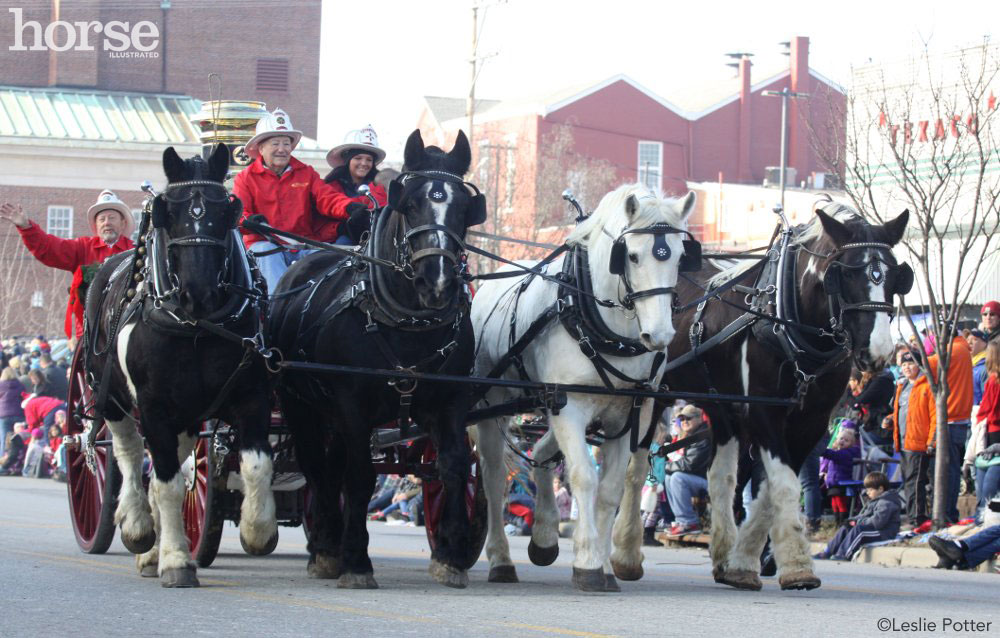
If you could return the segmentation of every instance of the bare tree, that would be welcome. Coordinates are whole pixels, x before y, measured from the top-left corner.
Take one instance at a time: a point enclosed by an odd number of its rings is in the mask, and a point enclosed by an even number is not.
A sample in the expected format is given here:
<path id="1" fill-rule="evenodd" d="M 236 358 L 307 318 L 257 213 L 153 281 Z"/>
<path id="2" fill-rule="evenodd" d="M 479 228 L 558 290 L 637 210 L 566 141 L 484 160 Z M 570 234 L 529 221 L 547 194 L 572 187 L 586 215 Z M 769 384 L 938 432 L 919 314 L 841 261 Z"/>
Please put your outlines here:
<path id="1" fill-rule="evenodd" d="M 937 415 L 933 518 L 937 527 L 945 524 L 949 443 L 947 400 L 951 392 L 947 372 L 952 364 L 951 345 L 957 333 L 960 314 L 980 284 L 980 273 L 991 276 L 996 269 L 997 233 L 1000 223 L 1000 199 L 998 99 L 993 92 L 1000 70 L 1000 50 L 988 42 L 946 55 L 932 54 L 927 47 L 912 59 L 894 65 L 856 69 L 843 116 L 829 120 L 843 123 L 845 131 L 813 135 L 815 140 L 843 140 L 844 144 L 816 143 L 816 150 L 834 172 L 845 176 L 845 190 L 859 212 L 879 224 L 908 208 L 910 212 L 909 229 L 901 245 L 916 274 L 916 287 L 904 300 L 909 329 L 919 339 L 911 311 L 925 314 L 938 364 L 933 372 L 925 363 L 925 371 L 935 397 Z"/>

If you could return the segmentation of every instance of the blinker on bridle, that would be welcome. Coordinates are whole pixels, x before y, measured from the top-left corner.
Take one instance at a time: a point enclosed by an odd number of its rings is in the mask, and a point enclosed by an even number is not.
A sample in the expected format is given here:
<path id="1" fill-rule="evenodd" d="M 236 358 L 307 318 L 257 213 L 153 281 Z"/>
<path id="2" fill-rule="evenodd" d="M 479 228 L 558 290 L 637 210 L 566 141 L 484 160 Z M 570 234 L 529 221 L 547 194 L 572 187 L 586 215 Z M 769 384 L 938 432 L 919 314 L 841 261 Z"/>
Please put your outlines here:
<path id="1" fill-rule="evenodd" d="M 897 280 L 893 290 L 887 292 L 890 299 L 898 295 L 905 295 L 912 288 L 914 277 L 911 267 L 907 263 L 898 264 L 892 254 L 892 246 L 882 242 L 854 242 L 843 245 L 824 257 L 834 259 L 828 265 L 823 277 L 823 286 L 831 301 L 831 320 L 837 327 L 842 324 L 842 316 L 844 312 L 852 311 L 865 312 L 885 312 L 892 317 L 896 308 L 894 303 L 869 300 L 849 304 L 843 297 L 841 276 L 844 270 L 865 271 L 867 279 L 875 285 L 882 285 L 886 279 L 887 271 L 892 268 L 898 268 Z M 876 254 L 867 260 L 855 265 L 849 265 L 839 260 L 840 256 L 848 250 L 869 248 L 886 251 L 892 261 L 887 261 Z"/>
<path id="2" fill-rule="evenodd" d="M 701 269 L 701 245 L 689 231 L 676 228 L 665 223 L 659 223 L 643 228 L 625 228 L 614 241 L 609 262 L 609 273 L 620 276 L 626 288 L 626 295 L 620 299 L 623 306 L 629 309 L 633 308 L 635 299 L 663 294 L 675 294 L 675 287 L 658 287 L 638 292 L 634 291 L 628 278 L 626 265 L 627 249 L 625 238 L 628 234 L 650 234 L 654 236 L 651 254 L 658 261 L 667 261 L 672 253 L 666 241 L 667 234 L 682 234 L 688 237 L 683 243 L 684 249 L 679 266 L 679 272 L 693 272 Z M 612 237 L 606 229 L 601 229 L 605 234 Z"/>

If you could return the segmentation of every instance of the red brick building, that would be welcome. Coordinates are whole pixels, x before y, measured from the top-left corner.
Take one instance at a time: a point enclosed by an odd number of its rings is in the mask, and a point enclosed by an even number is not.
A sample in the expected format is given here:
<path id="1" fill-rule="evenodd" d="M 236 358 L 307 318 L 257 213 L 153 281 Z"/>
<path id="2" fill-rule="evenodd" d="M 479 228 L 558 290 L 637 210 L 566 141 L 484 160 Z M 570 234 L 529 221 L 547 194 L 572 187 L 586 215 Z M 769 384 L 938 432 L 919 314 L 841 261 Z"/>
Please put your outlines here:
<path id="1" fill-rule="evenodd" d="M 669 193 L 681 194 L 700 181 L 759 185 L 777 180 L 766 169 L 779 166 L 781 99 L 763 95 L 763 91 L 789 91 L 809 94 L 809 100 L 788 100 L 788 162 L 788 186 L 812 185 L 815 175 L 825 171 L 810 143 L 811 134 L 828 136 L 832 130 L 843 131 L 842 122 L 834 127 L 833 117 L 842 117 L 845 97 L 841 89 L 808 66 L 808 38 L 800 37 L 791 40 L 788 67 L 757 74 L 748 58 L 740 59 L 736 79 L 695 92 L 682 90 L 670 101 L 653 93 L 627 76 L 619 75 L 590 86 L 571 89 L 534 101 L 515 102 L 482 100 L 477 103 L 473 144 L 478 153 L 476 178 L 492 200 L 493 231 L 538 237 L 549 225 L 565 223 L 570 217 L 559 197 L 566 185 L 583 195 L 584 205 L 593 208 L 604 191 L 625 181 L 640 181 Z M 418 125 L 428 138 L 447 147 L 459 128 L 468 128 L 464 99 L 428 97 Z M 693 222 L 705 239 L 723 238 L 714 220 L 703 220 L 700 211 Z M 596 190 L 591 186 L 604 175 L 607 179 Z"/>
<path id="2" fill-rule="evenodd" d="M 325 166 L 325 153 L 315 142 L 318 97 L 321 0 L 300 0 L 292 6 L 261 3 L 214 2 L 210 0 L 160 0 L 129 4 L 118 0 L 54 0 L 0 13 L 0 97 L 0 201 L 20 202 L 27 214 L 47 231 L 72 237 L 90 233 L 85 213 L 101 189 L 110 188 L 137 211 L 143 199 L 138 186 L 146 178 L 158 186 L 164 181 L 160 158 L 165 147 L 173 145 L 183 157 L 200 152 L 198 132 L 189 122 L 204 100 L 215 97 L 258 100 L 286 110 L 304 135 L 295 156 L 319 168 Z M 0 336 L 34 333 L 61 335 L 70 273 L 43 268 L 26 252 L 12 225 L 0 222 Z M 105 49 L 112 24 L 117 32 L 127 34 L 125 53 Z M 209 95 L 208 73 L 218 74 L 222 93 Z M 78 23 L 87 25 L 87 44 L 93 50 L 77 50 L 83 41 Z M 59 22 L 51 31 L 51 43 L 44 40 L 47 26 Z"/>

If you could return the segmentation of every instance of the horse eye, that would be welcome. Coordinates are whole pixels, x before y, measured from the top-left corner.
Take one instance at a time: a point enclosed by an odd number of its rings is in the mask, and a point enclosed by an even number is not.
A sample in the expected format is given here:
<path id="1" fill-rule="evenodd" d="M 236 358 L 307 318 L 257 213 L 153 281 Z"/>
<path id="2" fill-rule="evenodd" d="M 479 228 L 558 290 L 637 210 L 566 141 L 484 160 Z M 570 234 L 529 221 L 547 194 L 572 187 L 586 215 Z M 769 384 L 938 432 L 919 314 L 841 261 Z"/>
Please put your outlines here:
<path id="1" fill-rule="evenodd" d="M 637 254 L 633 253 L 629 255 L 629 259 L 632 263 L 636 263 L 637 264 L 639 260 Z"/>

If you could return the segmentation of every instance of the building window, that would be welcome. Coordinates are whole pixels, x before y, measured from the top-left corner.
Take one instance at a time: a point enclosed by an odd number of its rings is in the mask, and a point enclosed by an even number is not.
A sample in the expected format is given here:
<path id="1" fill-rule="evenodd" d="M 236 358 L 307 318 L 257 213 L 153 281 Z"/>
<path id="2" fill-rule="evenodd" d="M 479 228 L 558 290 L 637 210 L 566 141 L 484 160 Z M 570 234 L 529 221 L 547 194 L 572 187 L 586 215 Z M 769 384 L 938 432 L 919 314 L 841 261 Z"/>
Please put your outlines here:
<path id="1" fill-rule="evenodd" d="M 281 92 L 288 92 L 289 65 L 288 59 L 278 58 L 258 58 L 256 69 L 256 90 L 260 91 Z"/>
<path id="2" fill-rule="evenodd" d="M 662 156 L 663 146 L 661 142 L 641 141 L 638 144 L 638 177 L 637 181 L 652 189 L 657 190 L 662 189 Z"/>
<path id="3" fill-rule="evenodd" d="M 47 232 L 58 237 L 65 238 L 72 238 L 72 230 L 73 208 L 65 206 L 49 206 L 47 214 Z"/>
<path id="4" fill-rule="evenodd" d="M 37 290 L 32 293 L 31 299 L 31 308 L 42 308 L 44 305 L 44 296 L 42 290 Z"/>

